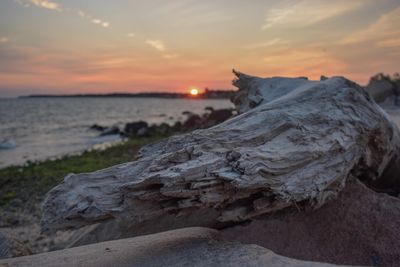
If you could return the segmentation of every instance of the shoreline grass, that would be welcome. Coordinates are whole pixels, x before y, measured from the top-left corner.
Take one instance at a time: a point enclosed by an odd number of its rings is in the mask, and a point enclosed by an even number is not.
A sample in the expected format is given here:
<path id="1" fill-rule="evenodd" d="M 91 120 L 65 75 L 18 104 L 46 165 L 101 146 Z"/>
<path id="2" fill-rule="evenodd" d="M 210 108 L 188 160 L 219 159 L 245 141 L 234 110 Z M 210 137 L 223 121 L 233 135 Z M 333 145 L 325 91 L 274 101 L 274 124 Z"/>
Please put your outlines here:
<path id="1" fill-rule="evenodd" d="M 158 136 L 136 138 L 111 146 L 103 150 L 90 150 L 78 155 L 70 155 L 55 159 L 51 159 L 38 162 L 30 162 L 24 165 L 16 166 L 11 166 L 0 169 L 0 207 L 4 206 L 14 199 L 19 199 L 24 203 L 32 201 L 34 202 L 42 200 L 47 192 L 54 186 L 62 181 L 65 176 L 70 173 L 75 173 L 90 172 L 105 168 L 122 163 L 135 160 L 138 151 L 142 146 L 153 143 L 170 135 L 156 135 Z"/>

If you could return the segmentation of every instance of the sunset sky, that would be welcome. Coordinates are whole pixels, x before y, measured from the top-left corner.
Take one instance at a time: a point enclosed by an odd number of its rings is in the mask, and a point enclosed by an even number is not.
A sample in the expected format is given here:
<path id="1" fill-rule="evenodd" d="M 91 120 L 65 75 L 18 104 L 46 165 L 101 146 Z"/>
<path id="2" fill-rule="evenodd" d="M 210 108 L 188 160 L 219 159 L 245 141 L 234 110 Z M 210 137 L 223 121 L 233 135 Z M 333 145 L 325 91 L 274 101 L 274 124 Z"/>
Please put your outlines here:
<path id="1" fill-rule="evenodd" d="M 379 72 L 389 73 L 400 72 L 400 0 L 303 0 L 146 0 L 0 0 L 0 98 L 29 94 L 56 94 L 159 91 L 187 91 L 191 86 L 231 89 L 232 67 L 249 74 L 264 76 L 307 76 L 316 80 L 321 76 L 343 75 L 364 85 L 370 76 Z"/>

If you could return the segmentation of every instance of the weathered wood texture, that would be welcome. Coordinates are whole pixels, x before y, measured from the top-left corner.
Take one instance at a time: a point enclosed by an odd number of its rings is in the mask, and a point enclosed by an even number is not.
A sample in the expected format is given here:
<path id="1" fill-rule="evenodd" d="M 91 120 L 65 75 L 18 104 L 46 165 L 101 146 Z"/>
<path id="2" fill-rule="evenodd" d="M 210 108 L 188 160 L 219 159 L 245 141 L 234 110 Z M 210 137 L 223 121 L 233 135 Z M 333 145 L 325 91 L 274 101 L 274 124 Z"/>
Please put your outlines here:
<path id="1" fill-rule="evenodd" d="M 342 77 L 335 77 L 320 81 L 310 81 L 304 78 L 258 78 L 235 72 L 237 78 L 233 83 L 240 89 L 233 100 L 240 114 L 217 126 L 170 138 L 156 144 L 144 147 L 138 160 L 91 173 L 68 175 L 64 181 L 49 192 L 43 206 L 44 212 L 42 223 L 45 229 L 56 229 L 81 226 L 108 219 L 117 218 L 133 226 L 138 223 L 157 218 L 165 214 L 176 214 L 176 221 L 185 220 L 185 216 L 209 209 L 208 218 L 201 218 L 203 224 L 218 222 L 238 222 L 294 205 L 306 205 L 318 207 L 342 190 L 350 174 L 367 181 L 380 179 L 390 163 L 398 162 L 400 139 L 399 131 L 387 115 L 360 86 Z"/>

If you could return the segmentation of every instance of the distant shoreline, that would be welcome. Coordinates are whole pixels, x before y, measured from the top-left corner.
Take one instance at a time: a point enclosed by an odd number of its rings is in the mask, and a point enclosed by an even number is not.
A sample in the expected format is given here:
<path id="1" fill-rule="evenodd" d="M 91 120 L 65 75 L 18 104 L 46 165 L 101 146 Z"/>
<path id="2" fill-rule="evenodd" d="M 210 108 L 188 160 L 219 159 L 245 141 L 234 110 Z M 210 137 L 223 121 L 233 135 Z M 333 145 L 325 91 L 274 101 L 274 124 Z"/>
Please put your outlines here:
<path id="1" fill-rule="evenodd" d="M 156 98 L 183 99 L 228 99 L 234 94 L 235 90 L 206 90 L 205 92 L 195 96 L 193 96 L 188 93 L 161 93 L 157 92 L 143 93 L 118 93 L 96 94 L 70 94 L 72 95 L 66 94 L 57 95 L 45 94 L 38 94 L 32 95 L 20 96 L 17 98 L 64 98 L 68 97 L 72 98 L 79 97 L 97 97 L 101 98 L 120 97 L 143 98 L 149 98 L 147 97 Z"/>

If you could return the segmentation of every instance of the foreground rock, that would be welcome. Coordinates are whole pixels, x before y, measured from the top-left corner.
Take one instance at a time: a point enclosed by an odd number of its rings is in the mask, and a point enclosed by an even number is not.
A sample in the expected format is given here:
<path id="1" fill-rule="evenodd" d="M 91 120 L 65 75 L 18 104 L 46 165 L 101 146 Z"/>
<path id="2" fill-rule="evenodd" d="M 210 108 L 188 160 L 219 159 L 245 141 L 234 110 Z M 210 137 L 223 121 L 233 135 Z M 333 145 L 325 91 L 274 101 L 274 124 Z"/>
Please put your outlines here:
<path id="1" fill-rule="evenodd" d="M 157 221 L 164 216 L 173 217 L 170 227 L 195 225 L 213 226 L 240 222 L 289 207 L 319 207 L 342 190 L 350 174 L 366 182 L 386 181 L 385 173 L 392 166 L 398 169 L 400 138 L 398 129 L 384 112 L 360 86 L 339 76 L 322 81 L 309 81 L 303 78 L 275 78 L 263 79 L 237 73 L 238 79 L 233 83 L 239 87 L 238 95 L 234 100 L 240 115 L 209 129 L 195 131 L 189 134 L 172 137 L 157 144 L 145 147 L 137 161 L 119 165 L 92 173 L 68 175 L 62 183 L 50 191 L 44 204 L 43 227 L 49 230 L 79 227 L 93 223 L 117 218 L 120 222 L 133 228 L 141 223 Z M 388 179 L 395 184 L 398 180 Z"/>
<path id="2" fill-rule="evenodd" d="M 293 210 L 259 218 L 249 223 L 222 230 L 223 238 L 249 244 L 256 244 L 272 250 L 276 253 L 297 259 L 328 262 L 339 264 L 377 266 L 399 266 L 400 260 L 400 199 L 372 191 L 355 179 L 351 179 L 335 201 L 331 201 L 324 206 L 317 210 L 303 211 Z"/>
<path id="3" fill-rule="evenodd" d="M 111 266 L 115 267 L 130 266 L 190 266 L 194 267 L 207 266 L 235 266 L 239 267 L 254 266 L 285 267 L 332 267 L 337 265 L 300 261 L 280 256 L 264 248 L 254 245 L 243 245 L 239 243 L 232 243 L 221 240 L 217 231 L 204 228 L 188 228 L 158 234 L 102 243 L 70 249 L 31 256 L 11 259 L 0 261 L 0 266 L 6 266 L 10 267 L 17 266 L 21 267 L 26 266 L 59 266 Z"/>

